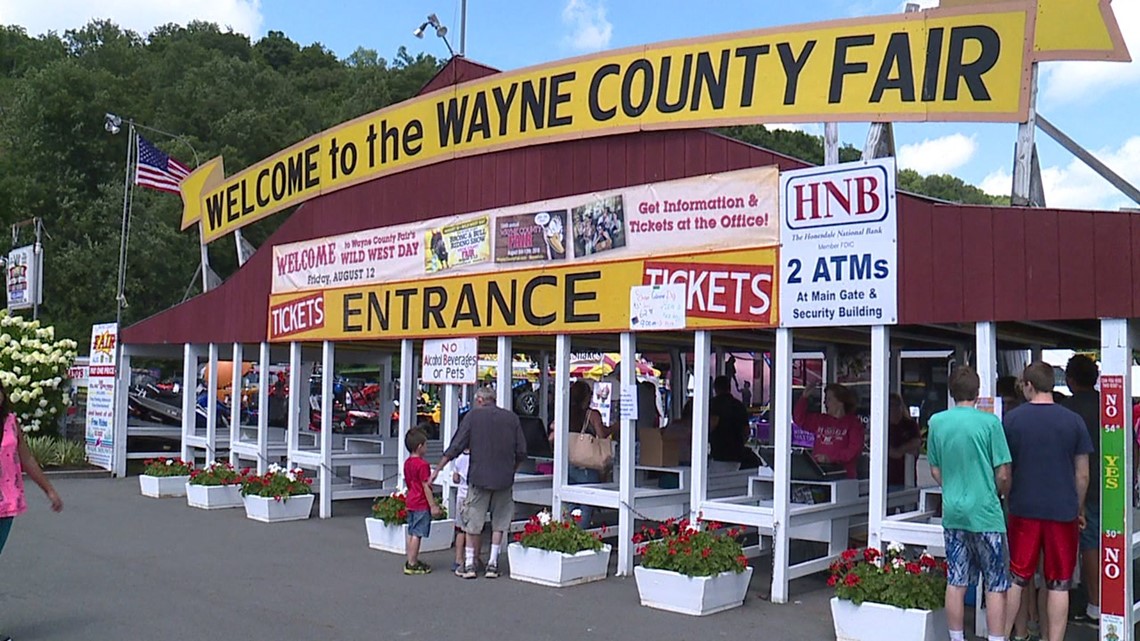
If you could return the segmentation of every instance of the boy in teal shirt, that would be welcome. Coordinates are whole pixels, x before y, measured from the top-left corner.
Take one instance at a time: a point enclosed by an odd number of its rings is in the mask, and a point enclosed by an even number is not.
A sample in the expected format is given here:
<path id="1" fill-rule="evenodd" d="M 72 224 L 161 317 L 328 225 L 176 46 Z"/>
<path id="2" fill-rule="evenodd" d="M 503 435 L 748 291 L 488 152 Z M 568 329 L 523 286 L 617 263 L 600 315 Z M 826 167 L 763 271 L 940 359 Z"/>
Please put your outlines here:
<path id="1" fill-rule="evenodd" d="M 964 641 L 964 600 L 970 579 L 981 573 L 986 591 L 987 621 L 991 641 L 1004 640 L 1000 633 L 1004 628 L 1005 593 L 1010 586 L 1004 535 L 1007 528 L 999 497 L 1009 492 L 1011 458 L 1002 423 L 995 415 L 981 411 L 975 407 L 980 389 L 980 379 L 973 369 L 964 366 L 955 372 L 950 381 L 950 392 L 956 403 L 954 408 L 933 415 L 929 423 L 928 458 L 935 480 L 942 485 L 943 525 L 948 568 L 945 602 L 951 641 Z"/>

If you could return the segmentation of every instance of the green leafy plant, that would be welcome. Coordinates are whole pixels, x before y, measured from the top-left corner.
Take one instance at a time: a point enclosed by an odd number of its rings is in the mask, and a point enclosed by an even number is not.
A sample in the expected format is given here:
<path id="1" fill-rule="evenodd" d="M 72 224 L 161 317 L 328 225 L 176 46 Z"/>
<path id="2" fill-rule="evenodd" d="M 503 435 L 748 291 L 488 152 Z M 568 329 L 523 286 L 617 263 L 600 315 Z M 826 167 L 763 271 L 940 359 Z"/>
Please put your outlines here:
<path id="1" fill-rule="evenodd" d="M 906 547 L 899 543 L 890 543 L 885 554 L 874 548 L 868 548 L 861 551 L 849 549 L 842 554 L 840 559 L 831 565 L 828 585 L 834 587 L 837 598 L 849 600 L 857 605 L 867 602 L 876 603 L 907 609 L 934 610 L 943 608 L 946 584 L 946 563 L 938 560 L 926 553 L 916 556 L 908 555 Z"/>
<path id="2" fill-rule="evenodd" d="M 738 539 L 743 532 L 742 528 L 722 529 L 721 525 L 715 522 L 693 523 L 686 519 L 679 521 L 670 519 L 655 528 L 645 527 L 633 537 L 633 541 L 642 557 L 642 566 L 651 569 L 667 570 L 693 577 L 715 576 L 727 572 L 742 573 L 748 568 L 747 558 Z"/>
<path id="3" fill-rule="evenodd" d="M 216 461 L 210 463 L 204 468 L 191 471 L 189 483 L 193 485 L 208 486 L 221 486 L 240 485 L 243 475 L 238 473 L 232 465 L 226 462 Z"/>
<path id="4" fill-rule="evenodd" d="M 290 497 L 311 494 L 312 479 L 306 477 L 302 468 L 288 469 L 272 464 L 265 475 L 250 474 L 241 477 L 241 496 L 257 496 L 265 498 L 272 498 L 278 501 L 285 501 Z"/>
<path id="5" fill-rule="evenodd" d="M 372 507 L 372 517 L 381 521 L 390 526 L 399 526 L 407 523 L 408 510 L 406 505 L 407 495 L 401 491 L 388 496 L 377 498 Z M 441 512 L 440 516 L 433 517 L 433 520 L 443 520 L 448 518 L 446 505 L 437 497 L 436 501 L 440 508 Z"/>
<path id="6" fill-rule="evenodd" d="M 158 477 L 189 476 L 193 469 L 192 464 L 185 462 L 178 458 L 160 457 L 156 459 L 148 459 L 144 460 L 144 467 L 143 475 Z"/>
<path id="7" fill-rule="evenodd" d="M 10 315 L 7 310 L 0 310 L 0 380 L 7 391 L 11 407 L 25 433 L 34 433 L 43 430 L 54 433 L 69 401 L 66 390 L 67 372 L 76 355 L 77 342 L 69 339 L 56 340 L 54 327 L 42 327 L 37 320 L 27 321 L 21 317 Z"/>
<path id="8" fill-rule="evenodd" d="M 580 510 L 573 510 L 570 520 L 556 520 L 545 510 L 531 517 L 524 527 L 524 531 L 515 535 L 515 541 L 526 547 L 567 554 L 574 554 L 584 551 L 598 551 L 604 546 L 600 535 L 587 532 L 580 528 L 581 514 Z"/>
<path id="9" fill-rule="evenodd" d="M 27 436 L 26 442 L 33 455 L 41 467 L 78 467 L 86 464 L 86 452 L 84 443 L 66 440 L 58 437 L 43 435 Z"/>

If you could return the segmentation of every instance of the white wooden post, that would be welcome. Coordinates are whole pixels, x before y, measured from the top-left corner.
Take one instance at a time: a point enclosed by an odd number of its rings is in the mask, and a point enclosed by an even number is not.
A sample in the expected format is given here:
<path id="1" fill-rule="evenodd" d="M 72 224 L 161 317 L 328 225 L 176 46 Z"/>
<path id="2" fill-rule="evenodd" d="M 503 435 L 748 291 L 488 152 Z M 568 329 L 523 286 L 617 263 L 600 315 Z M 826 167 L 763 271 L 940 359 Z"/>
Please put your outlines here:
<path id="1" fill-rule="evenodd" d="M 380 359 L 380 371 L 378 380 L 380 381 L 379 392 L 377 400 L 379 413 L 378 422 L 381 437 L 388 438 L 391 434 L 391 419 L 394 409 L 392 390 L 393 390 L 393 382 L 396 378 L 393 368 L 393 355 L 385 352 Z M 387 456 L 392 453 L 386 452 Z"/>
<path id="2" fill-rule="evenodd" d="M 332 514 L 332 437 L 334 404 L 333 393 L 333 386 L 335 362 L 335 344 L 331 341 L 322 342 L 321 408 L 320 457 L 321 462 L 319 471 L 320 511 L 320 518 L 330 518 Z"/>
<path id="3" fill-rule="evenodd" d="M 196 395 L 197 373 L 197 353 L 192 344 L 186 343 L 183 347 L 183 373 L 182 408 L 182 433 L 180 457 L 185 461 L 192 461 L 192 454 L 188 438 L 196 433 Z"/>
<path id="4" fill-rule="evenodd" d="M 984 397 L 991 397 L 995 396 L 996 381 L 998 377 L 997 358 L 996 324 L 992 322 L 977 322 L 975 331 L 976 339 L 976 370 L 980 380 L 979 396 Z"/>
<path id="5" fill-rule="evenodd" d="M 792 329 L 778 328 L 776 332 L 776 343 L 772 361 L 775 380 L 771 396 L 774 421 L 772 425 L 774 442 L 773 482 L 773 579 L 771 589 L 771 602 L 780 604 L 787 603 L 789 588 L 788 568 L 789 564 L 789 536 L 792 424 L 792 355 L 794 350 Z"/>
<path id="6" fill-rule="evenodd" d="M 632 542 L 635 516 L 632 507 L 634 501 L 636 429 L 637 421 L 622 419 L 620 423 L 620 438 L 619 497 L 618 557 L 617 570 L 618 576 L 627 576 L 633 573 L 634 552 Z M 632 404 L 635 411 L 638 406 L 636 395 L 637 380 L 636 375 L 636 338 L 632 332 L 623 332 L 620 338 L 620 383 L 623 389 L 634 389 Z M 629 410 L 623 402 L 624 413 L 629 415 Z M 621 389 L 617 395 L 621 399 Z"/>
<path id="7" fill-rule="evenodd" d="M 125 477 L 127 473 L 127 443 L 129 430 L 128 425 L 129 416 L 128 411 L 131 380 L 131 358 L 125 345 L 121 345 L 118 351 L 118 362 L 116 372 L 116 379 L 113 402 L 113 410 L 114 414 L 112 426 L 112 466 L 117 477 Z"/>
<path id="8" fill-rule="evenodd" d="M 498 339 L 497 362 L 497 403 L 499 407 L 509 410 L 513 410 L 512 396 L 513 372 L 513 364 L 512 341 L 511 337 L 501 335 Z"/>
<path id="9" fill-rule="evenodd" d="M 418 382 L 416 377 L 414 341 L 404 338 L 401 342 L 400 382 L 400 393 L 399 432 L 396 444 L 398 452 L 398 487 L 404 487 L 404 466 L 408 453 L 404 444 L 407 433 L 413 428 L 417 415 Z"/>
<path id="10" fill-rule="evenodd" d="M 1101 565 L 1100 574 L 1101 596 L 1100 639 L 1107 639 L 1110 624 L 1119 638 L 1130 639 L 1136 619 L 1137 608 L 1133 586 L 1136 549 L 1133 496 L 1134 478 L 1134 461 L 1133 416 L 1131 398 L 1132 383 L 1131 376 L 1134 343 L 1129 319 L 1102 319 L 1101 324 L 1101 366 L 1102 444 L 1101 477 L 1090 481 L 1101 483 Z M 1123 378 L 1121 397 L 1113 398 L 1106 395 L 1104 379 L 1107 375 Z M 1105 428 L 1115 424 L 1123 427 L 1123 448 L 1119 444 L 1120 436 L 1111 433 Z M 1110 468 L 1118 469 L 1117 486 L 1106 483 Z M 1115 421 L 1109 422 L 1113 413 L 1120 415 Z M 1122 460 L 1110 461 L 1109 456 L 1116 458 L 1122 454 Z M 1113 449 L 1120 451 L 1113 456 Z M 1118 512 L 1123 507 L 1123 516 Z"/>
<path id="11" fill-rule="evenodd" d="M 871 397 L 870 420 L 871 439 L 870 464 L 870 478 L 869 533 L 868 546 L 883 550 L 882 527 L 886 516 L 887 482 L 888 401 L 889 379 L 889 327 L 880 325 L 871 327 Z M 841 551 L 832 549 L 831 553 L 835 554 Z"/>
<path id="12" fill-rule="evenodd" d="M 716 376 L 724 375 L 726 371 L 726 353 L 724 347 L 717 347 L 715 350 L 715 356 L 714 371 Z"/>
<path id="13" fill-rule="evenodd" d="M 459 398 L 457 385 L 448 384 L 443 386 L 442 411 L 442 431 L 441 435 L 442 443 L 445 449 L 450 446 L 456 432 L 458 422 Z M 444 501 L 448 504 L 449 514 L 452 518 L 459 519 L 456 510 L 457 506 L 451 503 L 452 475 L 441 469 L 440 475 L 437 477 L 443 490 Z"/>
<path id="14" fill-rule="evenodd" d="M 216 457 L 217 420 L 218 386 L 218 370 L 219 352 L 217 343 L 210 343 L 208 349 L 207 417 L 206 426 L 206 447 L 205 455 L 206 461 L 213 461 Z"/>
<path id="15" fill-rule="evenodd" d="M 559 517 L 562 513 L 562 491 L 568 480 L 568 448 L 567 441 L 569 437 L 569 376 L 571 345 L 571 336 L 559 333 L 556 338 L 555 373 L 555 395 L 554 440 L 553 457 L 554 455 L 552 513 Z"/>
<path id="16" fill-rule="evenodd" d="M 541 419 L 544 427 L 549 425 L 551 420 L 550 411 L 548 400 L 550 396 L 550 379 L 549 375 L 550 363 L 550 356 L 549 352 L 544 350 L 540 353 L 539 362 L 540 371 L 539 384 L 539 416 Z"/>
<path id="17" fill-rule="evenodd" d="M 232 464 L 237 464 L 237 453 L 234 445 L 239 443 L 240 437 L 242 400 L 243 344 L 235 342 L 232 347 L 232 362 L 230 408 L 230 434 L 229 447 L 230 451 L 229 458 Z"/>
<path id="18" fill-rule="evenodd" d="M 303 379 L 302 364 L 302 344 L 297 342 L 290 342 L 289 347 L 288 411 L 287 435 L 288 443 L 288 464 L 290 468 L 294 466 L 293 453 L 299 449 L 299 436 L 302 419 L 302 407 L 308 407 L 308 400 L 302 406 L 303 382 L 307 388 L 308 381 Z"/>
<path id="19" fill-rule="evenodd" d="M 707 496 L 707 486 L 709 427 L 709 379 L 711 348 L 711 334 L 705 330 L 695 332 L 694 345 L 694 365 L 695 377 L 694 386 L 691 464 L 690 511 L 690 520 L 694 522 L 698 520 L 702 506 Z"/>
<path id="20" fill-rule="evenodd" d="M 257 436 L 258 456 L 256 464 L 257 473 L 260 475 L 266 472 L 268 465 L 268 432 L 269 410 L 270 366 L 270 346 L 268 342 L 260 342 L 258 398 L 257 404 L 258 410 Z"/>

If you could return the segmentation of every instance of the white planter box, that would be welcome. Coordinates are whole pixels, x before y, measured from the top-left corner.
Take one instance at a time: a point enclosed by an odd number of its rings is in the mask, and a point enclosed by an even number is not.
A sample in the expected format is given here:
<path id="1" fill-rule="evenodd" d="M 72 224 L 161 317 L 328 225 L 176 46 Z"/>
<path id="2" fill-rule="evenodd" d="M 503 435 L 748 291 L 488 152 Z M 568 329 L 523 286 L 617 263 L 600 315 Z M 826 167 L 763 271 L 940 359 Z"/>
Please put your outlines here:
<path id="1" fill-rule="evenodd" d="M 926 610 L 903 609 L 882 604 L 865 602 L 861 605 L 854 605 L 851 601 L 831 598 L 831 608 L 837 641 L 899 641 L 905 639 L 909 641 L 938 641 L 948 638 L 948 627 L 944 609 Z"/>
<path id="2" fill-rule="evenodd" d="M 519 543 L 512 543 L 507 547 L 511 579 L 553 587 L 565 587 L 593 581 L 604 580 L 607 576 L 612 546 L 604 545 L 599 551 L 584 551 L 573 555 L 527 547 Z"/>
<path id="3" fill-rule="evenodd" d="M 642 605 L 677 613 L 701 616 L 712 614 L 741 606 L 744 602 L 753 570 L 750 566 L 741 573 L 726 572 L 712 577 L 690 577 L 674 572 L 636 566 L 635 576 Z"/>
<path id="4" fill-rule="evenodd" d="M 239 485 L 217 486 L 206 486 L 187 483 L 186 488 L 187 501 L 189 506 L 208 510 L 232 508 L 241 508 L 243 504 Z"/>
<path id="5" fill-rule="evenodd" d="M 254 520 L 269 523 L 309 519 L 314 499 L 314 494 L 308 494 L 289 497 L 280 501 L 273 498 L 267 498 L 250 495 L 243 498 L 247 517 Z"/>
<path id="6" fill-rule="evenodd" d="M 190 477 L 188 475 L 167 477 L 158 477 L 147 475 L 139 476 L 140 488 L 142 495 L 155 498 L 182 497 L 186 495 L 186 485 Z"/>
<path id="7" fill-rule="evenodd" d="M 407 525 L 389 526 L 379 519 L 371 518 L 366 518 L 366 526 L 369 548 L 400 554 L 406 554 L 406 545 Z M 432 552 L 446 550 L 450 548 L 452 544 L 455 525 L 454 519 L 432 520 L 430 535 L 421 541 L 420 552 Z"/>

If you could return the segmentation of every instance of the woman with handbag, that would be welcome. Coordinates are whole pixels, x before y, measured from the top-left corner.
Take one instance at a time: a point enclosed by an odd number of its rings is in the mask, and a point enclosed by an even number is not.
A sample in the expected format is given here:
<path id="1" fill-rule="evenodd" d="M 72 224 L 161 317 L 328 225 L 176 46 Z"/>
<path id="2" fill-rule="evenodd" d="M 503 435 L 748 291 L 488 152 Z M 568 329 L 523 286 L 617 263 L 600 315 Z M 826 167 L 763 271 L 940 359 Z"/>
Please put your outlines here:
<path id="1" fill-rule="evenodd" d="M 603 423 L 601 414 L 596 410 L 590 408 L 593 392 L 589 383 L 583 380 L 578 380 L 570 387 L 569 429 L 570 433 L 568 483 L 572 485 L 579 484 L 597 483 L 601 481 L 602 475 L 612 464 L 611 430 Z M 586 528 L 590 527 L 593 511 L 592 506 L 570 504 L 565 509 L 569 512 L 581 510 L 581 527 Z M 555 432 L 551 431 L 551 441 Z"/>

